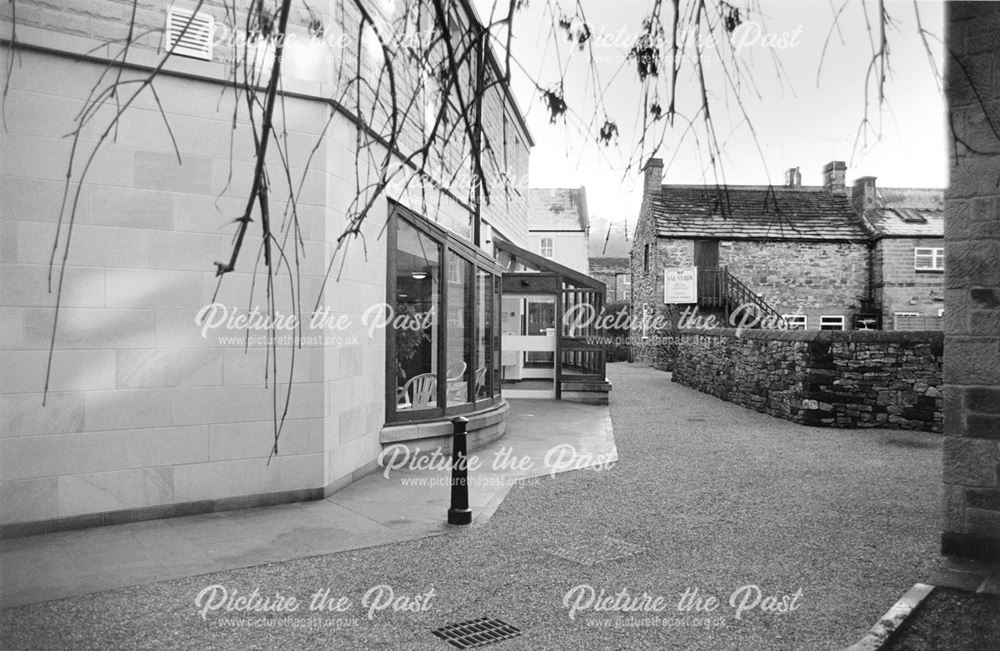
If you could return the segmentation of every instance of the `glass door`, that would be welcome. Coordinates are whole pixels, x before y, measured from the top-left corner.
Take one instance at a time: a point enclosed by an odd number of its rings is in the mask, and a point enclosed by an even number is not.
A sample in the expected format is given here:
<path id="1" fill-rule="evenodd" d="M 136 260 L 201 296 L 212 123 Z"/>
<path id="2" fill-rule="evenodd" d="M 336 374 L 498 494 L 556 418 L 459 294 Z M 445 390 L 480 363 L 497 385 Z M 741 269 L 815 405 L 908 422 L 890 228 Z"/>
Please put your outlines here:
<path id="1" fill-rule="evenodd" d="M 504 397 L 515 398 L 555 398 L 555 356 L 557 340 L 556 315 L 556 297 L 552 295 L 504 295 L 502 301 L 502 317 L 503 336 L 502 349 L 502 389 Z"/>

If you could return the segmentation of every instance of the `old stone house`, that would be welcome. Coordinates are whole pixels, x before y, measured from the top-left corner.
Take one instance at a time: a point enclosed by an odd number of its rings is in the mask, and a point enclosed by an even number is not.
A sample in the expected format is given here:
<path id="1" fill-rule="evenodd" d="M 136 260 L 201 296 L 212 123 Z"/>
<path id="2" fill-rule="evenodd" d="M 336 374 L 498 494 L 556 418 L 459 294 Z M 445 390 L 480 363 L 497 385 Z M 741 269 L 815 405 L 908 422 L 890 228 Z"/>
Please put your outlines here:
<path id="1" fill-rule="evenodd" d="M 497 180 L 527 170 L 531 136 L 506 85 L 489 83 L 481 106 L 494 157 L 486 161 L 490 203 L 437 177 L 384 191 L 360 230 L 366 242 L 338 249 L 366 163 L 354 145 L 370 137 L 370 161 L 403 160 L 427 125 L 407 124 L 394 151 L 364 115 L 328 98 L 341 61 L 374 77 L 382 52 L 369 32 L 366 47 L 307 40 L 311 50 L 289 52 L 275 122 L 280 125 L 293 180 L 300 185 L 296 236 L 303 244 L 298 274 L 303 302 L 330 309 L 329 318 L 348 326 L 304 332 L 291 371 L 290 346 L 281 344 L 276 364 L 266 339 L 243 340 L 243 328 L 200 329 L 196 317 L 211 300 L 228 310 L 246 312 L 255 280 L 252 250 L 219 287 L 213 263 L 231 252 L 233 221 L 245 205 L 255 157 L 247 115 L 232 124 L 240 99 L 231 94 L 233 48 L 192 40 L 190 57 L 167 57 L 156 85 L 157 97 L 142 95 L 95 158 L 76 215 L 46 405 L 41 398 L 56 297 L 47 288 L 49 258 L 56 234 L 74 120 L 117 50 L 107 43 L 127 35 L 130 3 L 58 3 L 18 0 L 17 41 L 5 105 L 7 126 L 0 134 L 0 306 L 0 362 L 7 370 L 0 392 L 0 534 L 24 533 L 322 497 L 374 468 L 384 445 L 417 441 L 426 448 L 451 431 L 450 418 L 464 414 L 474 435 L 484 439 L 501 435 L 508 405 L 500 394 L 500 304 L 502 272 L 490 241 L 530 246 L 525 208 Z M 123 78 L 132 79 L 162 64 L 165 27 L 178 9 L 196 4 L 141 2 L 135 34 L 143 35 L 127 57 Z M 353 3 L 310 3 L 329 36 L 363 33 L 360 13 Z M 264 385 L 265 370 L 275 363 L 277 382 L 294 386 L 277 456 L 267 461 L 273 447 L 272 389 Z M 387 306 L 396 314 L 436 314 L 421 329 L 373 326 L 372 311 Z M 448 4 L 454 32 L 468 38 L 481 25 L 470 2 Z M 462 83 L 501 78 L 499 63 L 487 48 L 481 68 L 470 62 Z M 219 1 L 203 5 L 198 25 L 224 25 L 229 13 Z M 390 3 L 371 1 L 367 10 L 386 25 L 399 18 Z M 283 214 L 280 173 L 274 175 L 273 215 Z M 293 28 L 305 33 L 306 4 L 296 1 Z M 291 308 L 285 281 L 273 290 L 282 312 Z M 3 2 L 1 34 L 10 34 L 11 4 Z M 414 69 L 398 65 L 396 83 L 406 88 Z M 444 159 L 467 160 L 457 137 Z M 83 132 L 81 148 L 94 144 L 96 126 Z"/>
<path id="2" fill-rule="evenodd" d="M 584 274 L 589 274 L 588 253 L 590 222 L 585 187 L 575 188 L 529 188 L 522 191 L 526 207 L 528 234 L 528 250 L 539 255 Z"/>
<path id="3" fill-rule="evenodd" d="M 841 330 L 848 329 L 941 330 L 943 310 L 943 191 L 930 189 L 878 188 L 875 177 L 860 177 L 849 191 L 845 186 L 846 164 L 836 160 L 823 167 L 823 186 L 803 187 L 798 168 L 787 170 L 784 186 L 679 186 L 662 184 L 662 163 L 652 158 L 645 168 L 645 192 L 632 250 L 632 270 L 635 286 L 633 307 L 650 315 L 667 312 L 674 321 L 686 304 L 668 306 L 664 301 L 664 268 L 698 267 L 697 305 L 700 314 L 715 314 L 720 323 L 741 303 L 753 302 L 758 313 L 780 316 L 789 328 Z M 639 343 L 640 358 L 652 349 Z"/>
<path id="4" fill-rule="evenodd" d="M 809 329 L 849 329 L 869 286 L 869 235 L 853 209 L 844 184 L 846 165 L 837 161 L 824 167 L 824 186 L 802 187 L 794 170 L 789 173 L 786 186 L 731 186 L 724 188 L 662 184 L 663 162 L 654 158 L 645 165 L 644 196 L 632 244 L 632 303 L 636 359 L 650 361 L 655 355 L 655 343 L 646 341 L 641 316 L 649 322 L 659 315 L 674 323 L 685 305 L 668 305 L 665 301 L 665 270 L 680 267 L 697 267 L 697 304 L 700 315 L 715 315 L 721 324 L 737 307 L 751 305 L 755 315 L 781 317 L 794 327 Z"/>
<path id="5" fill-rule="evenodd" d="M 872 296 L 881 318 L 881 328 L 887 330 L 942 330 L 944 305 L 944 194 L 943 190 L 902 188 L 878 188 L 875 177 L 862 177 L 855 182 L 852 192 L 852 202 L 857 213 L 861 215 L 871 235 Z"/>
<path id="6" fill-rule="evenodd" d="M 605 285 L 607 289 L 607 302 L 629 301 L 631 297 L 631 269 L 628 257 L 603 257 L 590 257 L 589 262 L 591 276 Z"/>
<path id="7" fill-rule="evenodd" d="M 627 224 L 624 220 L 613 221 L 605 218 L 596 218 L 591 221 L 592 233 L 589 250 L 590 275 L 605 284 L 607 291 L 607 302 L 629 301 L 631 297 L 631 269 L 629 261 L 630 245 L 628 241 Z"/>

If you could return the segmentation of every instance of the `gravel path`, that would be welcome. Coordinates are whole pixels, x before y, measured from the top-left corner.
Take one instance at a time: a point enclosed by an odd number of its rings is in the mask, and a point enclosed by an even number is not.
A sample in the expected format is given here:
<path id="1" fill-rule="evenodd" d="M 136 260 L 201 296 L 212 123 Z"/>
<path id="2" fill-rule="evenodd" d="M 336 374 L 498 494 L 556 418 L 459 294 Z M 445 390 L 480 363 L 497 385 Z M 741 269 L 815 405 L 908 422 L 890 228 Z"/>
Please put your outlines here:
<path id="1" fill-rule="evenodd" d="M 3 611 L 0 640 L 4 648 L 122 648 L 449 649 L 430 632 L 445 624 L 485 617 L 498 618 L 521 629 L 523 635 L 492 647 L 499 649 L 833 649 L 855 642 L 913 583 L 926 579 L 937 559 L 940 493 L 940 435 L 879 430 L 835 430 L 803 427 L 752 412 L 670 383 L 666 373 L 617 363 L 607 371 L 614 385 L 611 408 L 620 460 L 612 470 L 577 471 L 515 488 L 488 524 L 434 538 L 138 587 Z M 200 591 L 214 583 L 246 595 L 257 587 L 261 596 L 294 595 L 303 603 L 294 614 L 250 613 L 258 627 L 232 627 L 224 618 L 248 614 L 207 611 L 204 621 L 194 600 Z M 345 612 L 309 612 L 310 596 L 323 588 L 332 599 L 344 596 Z M 551 554 L 552 549 L 570 555 L 576 545 L 592 555 L 639 552 L 589 565 Z M 370 610 L 374 587 L 390 585 L 395 606 L 419 611 Z M 710 612 L 678 611 L 680 596 L 717 597 L 719 604 Z M 610 595 L 604 606 L 648 607 L 646 612 L 586 608 L 590 589 Z M 751 587 L 736 595 L 746 605 L 738 619 L 729 598 L 740 586 L 758 586 L 762 600 Z M 579 605 L 572 620 L 565 596 L 578 585 L 569 602 Z M 388 604 L 388 588 L 375 605 Z"/>

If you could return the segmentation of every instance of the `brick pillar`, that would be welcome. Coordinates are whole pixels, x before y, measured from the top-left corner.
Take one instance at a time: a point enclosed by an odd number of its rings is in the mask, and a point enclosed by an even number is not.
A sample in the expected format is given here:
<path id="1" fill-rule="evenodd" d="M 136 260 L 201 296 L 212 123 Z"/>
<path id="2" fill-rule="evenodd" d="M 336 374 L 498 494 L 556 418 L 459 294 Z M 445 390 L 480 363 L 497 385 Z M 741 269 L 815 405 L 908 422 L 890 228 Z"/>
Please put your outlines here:
<path id="1" fill-rule="evenodd" d="M 945 433 L 943 466 L 944 512 L 942 554 L 987 560 L 1000 559 L 1000 393 L 1000 140 L 988 125 L 1000 125 L 1000 53 L 996 45 L 1000 36 L 1000 4 L 989 2 L 946 2 L 946 41 L 953 54 L 946 63 L 946 92 L 954 131 L 954 143 L 949 142 L 951 179 L 946 196 L 945 245 Z"/>

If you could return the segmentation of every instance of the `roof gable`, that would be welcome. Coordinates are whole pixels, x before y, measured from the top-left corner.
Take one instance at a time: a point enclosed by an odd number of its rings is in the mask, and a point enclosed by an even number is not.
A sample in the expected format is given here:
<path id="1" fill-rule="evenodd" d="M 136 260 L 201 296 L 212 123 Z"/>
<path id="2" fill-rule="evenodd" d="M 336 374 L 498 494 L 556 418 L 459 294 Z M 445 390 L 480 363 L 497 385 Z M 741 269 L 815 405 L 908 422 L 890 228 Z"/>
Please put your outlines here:
<path id="1" fill-rule="evenodd" d="M 618 273 L 627 273 L 630 269 L 629 258 L 625 257 L 589 257 L 591 275 L 597 274 Z"/>
<path id="2" fill-rule="evenodd" d="M 587 210 L 585 187 L 579 188 L 529 188 L 523 192 L 527 202 L 528 227 L 529 231 L 549 231 L 586 232 L 589 228 L 589 216 Z"/>
<path id="3" fill-rule="evenodd" d="M 611 258 L 628 256 L 631 245 L 626 220 L 615 221 L 599 217 L 591 221 L 591 234 L 588 253 L 590 257 L 604 257 Z"/>

